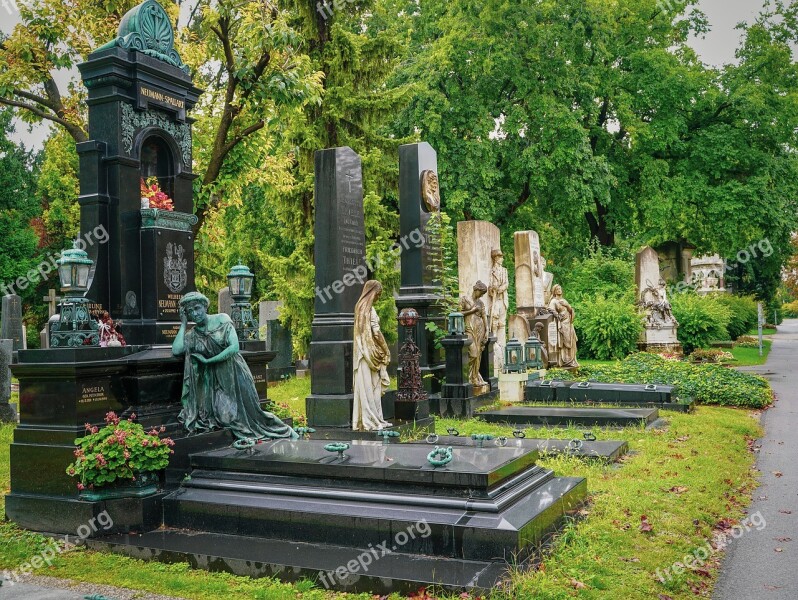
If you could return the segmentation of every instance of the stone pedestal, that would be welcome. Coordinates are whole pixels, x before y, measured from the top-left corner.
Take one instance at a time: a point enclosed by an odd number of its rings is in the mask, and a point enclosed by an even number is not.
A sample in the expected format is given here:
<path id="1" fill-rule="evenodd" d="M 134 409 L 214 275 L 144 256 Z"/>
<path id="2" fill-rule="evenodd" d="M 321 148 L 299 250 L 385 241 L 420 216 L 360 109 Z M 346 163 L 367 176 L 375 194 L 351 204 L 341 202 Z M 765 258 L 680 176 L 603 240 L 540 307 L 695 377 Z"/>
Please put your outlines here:
<path id="1" fill-rule="evenodd" d="M 274 301 L 264 301 L 259 303 L 259 327 L 261 336 L 266 342 L 266 348 L 276 354 L 275 359 L 270 363 L 268 375 L 269 382 L 279 382 L 289 377 L 296 376 L 297 371 L 293 359 L 293 349 L 291 332 L 280 323 L 279 319 L 280 309 L 282 302 Z"/>
<path id="2" fill-rule="evenodd" d="M 25 338 L 23 329 L 22 314 L 22 302 L 21 297 L 15 294 L 9 294 L 2 297 L 2 313 L 0 316 L 0 339 L 10 339 L 13 343 L 13 351 L 25 349 Z"/>
<path id="3" fill-rule="evenodd" d="M 502 402 L 508 402 L 519 403 L 524 401 L 524 393 L 528 378 L 527 373 L 501 373 L 499 376 L 499 382 L 500 398 Z"/>
<path id="4" fill-rule="evenodd" d="M 353 392 L 353 367 L 354 309 L 366 279 L 363 198 L 361 159 L 351 148 L 344 147 L 317 151 L 315 157 L 315 268 L 316 298 L 310 350 L 311 394 L 306 401 L 308 423 L 312 427 L 351 427 Z"/>

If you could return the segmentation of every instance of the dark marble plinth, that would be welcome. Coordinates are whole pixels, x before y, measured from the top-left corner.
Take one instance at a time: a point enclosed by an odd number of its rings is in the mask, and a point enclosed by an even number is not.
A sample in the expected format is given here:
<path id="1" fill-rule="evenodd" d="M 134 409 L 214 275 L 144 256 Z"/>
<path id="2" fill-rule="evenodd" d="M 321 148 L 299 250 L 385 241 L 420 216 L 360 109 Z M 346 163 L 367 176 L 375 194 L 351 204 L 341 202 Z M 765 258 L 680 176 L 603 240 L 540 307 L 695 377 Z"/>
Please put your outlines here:
<path id="1" fill-rule="evenodd" d="M 470 395 L 474 387 L 470 385 L 453 386 L 445 385 L 441 397 L 431 401 L 431 409 L 434 414 L 447 418 L 472 418 L 480 408 L 494 404 L 499 398 L 499 391 L 495 390 L 476 396 Z M 460 394 L 469 394 L 464 397 Z"/>
<path id="2" fill-rule="evenodd" d="M 570 440 L 535 438 L 528 437 L 523 439 L 509 438 L 504 442 L 505 447 L 535 450 L 542 456 L 549 455 L 565 454 L 581 458 L 603 460 L 609 462 L 615 462 L 628 451 L 628 443 L 624 441 L 583 441 L 582 445 L 576 450 L 569 448 Z M 467 436 L 433 435 L 424 440 L 410 443 L 423 444 L 431 448 L 435 445 L 442 446 L 463 446 L 476 447 L 480 443 Z M 501 442 L 497 439 L 483 443 L 486 450 L 494 446 L 498 446 Z"/>
<path id="3" fill-rule="evenodd" d="M 673 396 L 673 386 L 611 383 L 581 382 L 583 383 L 557 381 L 553 382 L 530 381 L 525 388 L 525 403 L 536 404 L 569 403 L 584 405 L 595 405 L 608 404 L 625 407 L 647 407 L 680 412 L 692 412 L 694 408 L 693 399 L 679 400 Z"/>
<path id="4" fill-rule="evenodd" d="M 489 423 L 504 423 L 516 426 L 562 426 L 575 425 L 580 426 L 621 427 L 649 425 L 658 419 L 658 408 L 630 408 L 626 409 L 600 408 L 566 408 L 544 407 L 513 407 L 481 413 L 479 416 Z"/>

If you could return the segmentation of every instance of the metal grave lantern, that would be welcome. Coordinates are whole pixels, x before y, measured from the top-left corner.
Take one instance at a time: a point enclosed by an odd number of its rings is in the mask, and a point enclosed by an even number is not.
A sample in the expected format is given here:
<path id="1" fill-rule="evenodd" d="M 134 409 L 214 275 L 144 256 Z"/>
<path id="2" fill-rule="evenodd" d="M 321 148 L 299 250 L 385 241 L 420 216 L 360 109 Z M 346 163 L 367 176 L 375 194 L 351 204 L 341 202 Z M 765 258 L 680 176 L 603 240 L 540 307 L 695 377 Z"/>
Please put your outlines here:
<path id="1" fill-rule="evenodd" d="M 463 336 L 465 332 L 465 322 L 464 315 L 460 312 L 453 312 L 448 315 L 448 331 L 449 335 Z"/>
<path id="2" fill-rule="evenodd" d="M 250 301 L 254 276 L 248 267 L 242 264 L 238 264 L 231 269 L 227 276 L 230 291 L 233 301 L 231 308 L 231 317 L 240 342 L 258 340 L 258 327 L 253 318 Z"/>
<path id="3" fill-rule="evenodd" d="M 84 297 L 89 288 L 89 276 L 93 262 L 83 250 L 79 249 L 77 240 L 71 249 L 65 250 L 57 261 L 61 290 L 65 297 L 60 304 L 60 318 L 50 324 L 50 348 L 66 347 L 99 346 L 99 325 L 91 316 L 88 299 Z"/>
<path id="4" fill-rule="evenodd" d="M 504 368 L 505 372 L 510 373 L 520 373 L 526 370 L 523 353 L 524 349 L 523 347 L 517 338 L 512 338 L 505 347 Z"/>
<path id="5" fill-rule="evenodd" d="M 527 340 L 524 346 L 525 356 L 525 361 L 527 370 L 537 370 L 543 368 L 542 349 L 542 343 L 540 339 L 534 336 L 530 336 Z"/>

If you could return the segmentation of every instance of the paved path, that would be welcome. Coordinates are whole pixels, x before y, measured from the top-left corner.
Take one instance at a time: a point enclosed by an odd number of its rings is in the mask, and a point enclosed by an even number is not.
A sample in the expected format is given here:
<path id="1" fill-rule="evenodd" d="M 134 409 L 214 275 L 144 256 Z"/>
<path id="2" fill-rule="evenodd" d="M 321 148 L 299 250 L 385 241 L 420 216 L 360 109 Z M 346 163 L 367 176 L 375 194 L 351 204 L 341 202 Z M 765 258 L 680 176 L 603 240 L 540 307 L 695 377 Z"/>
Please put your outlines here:
<path id="1" fill-rule="evenodd" d="M 20 577 L 18 582 L 14 583 L 2 577 L 0 572 L 2 583 L 0 587 L 0 600 L 83 600 L 88 595 L 101 595 L 111 600 L 179 600 L 181 599 L 103 585 L 81 583 L 52 577 L 27 575 Z"/>
<path id="2" fill-rule="evenodd" d="M 721 568 L 721 575 L 713 596 L 715 600 L 796 600 L 798 596 L 798 320 L 786 320 L 773 337 L 773 347 L 765 366 L 753 370 L 761 373 L 770 380 L 777 397 L 776 407 L 764 412 L 762 420 L 765 433 L 757 461 L 757 468 L 762 472 L 761 485 L 754 493 L 754 501 L 748 514 L 761 513 L 767 525 L 760 531 L 753 529 L 730 544 Z"/>

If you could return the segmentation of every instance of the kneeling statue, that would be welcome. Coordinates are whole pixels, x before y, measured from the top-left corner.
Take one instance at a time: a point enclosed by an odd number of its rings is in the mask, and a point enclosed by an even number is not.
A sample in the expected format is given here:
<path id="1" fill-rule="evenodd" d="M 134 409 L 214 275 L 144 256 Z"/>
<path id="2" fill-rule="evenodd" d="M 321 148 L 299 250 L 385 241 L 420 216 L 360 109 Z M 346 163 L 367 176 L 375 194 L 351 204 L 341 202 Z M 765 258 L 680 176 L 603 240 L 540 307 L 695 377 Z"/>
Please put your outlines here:
<path id="1" fill-rule="evenodd" d="M 253 377 L 239 349 L 238 337 L 230 317 L 226 314 L 208 315 L 209 299 L 199 292 L 190 292 L 180 299 L 181 326 L 172 346 L 173 355 L 185 357 L 182 402 L 183 407 L 178 418 L 189 433 L 200 433 L 222 428 L 230 430 L 239 439 L 259 439 L 281 438 L 298 439 L 298 435 L 273 414 L 262 410 Z M 188 319 L 196 324 L 192 331 L 186 332 Z"/>

